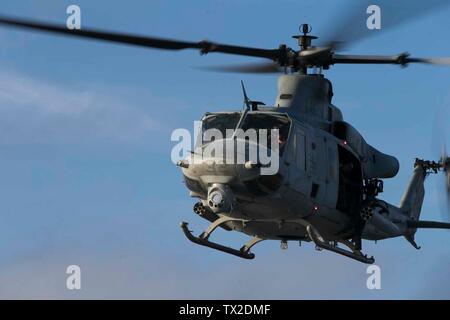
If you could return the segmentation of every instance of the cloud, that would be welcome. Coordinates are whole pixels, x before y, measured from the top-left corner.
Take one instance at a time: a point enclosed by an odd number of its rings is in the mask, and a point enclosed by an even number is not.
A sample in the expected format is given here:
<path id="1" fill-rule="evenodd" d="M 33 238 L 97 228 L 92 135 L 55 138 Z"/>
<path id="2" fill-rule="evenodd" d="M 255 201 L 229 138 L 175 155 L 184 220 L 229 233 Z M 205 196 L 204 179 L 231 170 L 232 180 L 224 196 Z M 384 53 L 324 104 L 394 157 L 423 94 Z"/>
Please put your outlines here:
<path id="1" fill-rule="evenodd" d="M 87 84 L 81 87 L 73 87 L 35 78 L 15 72 L 2 72 L 0 76 L 0 144 L 35 143 L 75 143 L 82 144 L 102 141 L 113 142 L 128 142 L 139 141 L 166 130 L 161 126 L 161 120 L 158 116 L 156 108 L 149 108 L 148 105 L 157 105 L 161 108 L 174 102 L 157 98 L 147 91 L 140 88 L 121 86 L 104 86 L 96 84 Z"/>

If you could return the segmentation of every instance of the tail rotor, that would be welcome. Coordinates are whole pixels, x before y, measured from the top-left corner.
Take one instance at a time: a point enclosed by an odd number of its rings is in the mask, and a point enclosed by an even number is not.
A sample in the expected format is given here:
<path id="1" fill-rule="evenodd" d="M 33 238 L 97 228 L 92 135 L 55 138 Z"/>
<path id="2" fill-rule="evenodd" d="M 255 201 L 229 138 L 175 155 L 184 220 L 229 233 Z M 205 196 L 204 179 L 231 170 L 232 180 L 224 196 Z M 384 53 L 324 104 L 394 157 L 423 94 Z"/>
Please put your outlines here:
<path id="1" fill-rule="evenodd" d="M 446 221 L 450 222 L 450 156 L 448 152 L 447 143 L 448 126 L 446 122 L 450 115 L 450 108 L 441 108 L 436 115 L 433 127 L 433 142 L 434 146 L 435 154 L 440 153 L 438 165 L 438 170 L 444 174 L 445 181 L 440 180 L 438 189 L 440 190 L 439 195 L 441 199 L 442 207 L 442 211 L 443 217 Z M 444 191 L 442 194 L 442 187 L 444 187 Z"/>
<path id="2" fill-rule="evenodd" d="M 444 144 L 441 155 L 440 164 L 443 172 L 445 176 L 445 185 L 446 197 L 445 202 L 447 214 L 450 216 L 450 157 L 448 153 L 446 153 L 446 149 Z"/>

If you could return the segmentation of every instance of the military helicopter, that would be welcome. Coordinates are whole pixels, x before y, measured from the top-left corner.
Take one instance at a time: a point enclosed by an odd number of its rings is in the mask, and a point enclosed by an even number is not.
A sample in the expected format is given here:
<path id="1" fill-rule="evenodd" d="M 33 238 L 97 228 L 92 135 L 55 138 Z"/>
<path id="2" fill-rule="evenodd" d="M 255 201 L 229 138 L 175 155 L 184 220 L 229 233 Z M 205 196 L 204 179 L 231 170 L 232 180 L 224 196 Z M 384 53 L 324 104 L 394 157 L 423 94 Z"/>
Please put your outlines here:
<path id="1" fill-rule="evenodd" d="M 312 28 L 307 24 L 301 25 L 299 35 L 294 36 L 298 41 L 299 49 L 295 50 L 284 45 L 270 49 L 228 45 L 206 41 L 190 42 L 102 31 L 92 29 L 72 30 L 53 24 L 1 16 L 0 25 L 144 47 L 171 50 L 198 49 L 202 55 L 214 52 L 267 59 L 269 63 L 222 68 L 218 70 L 259 73 L 280 72 L 277 97 L 273 107 L 249 99 L 243 85 L 244 109 L 232 112 L 220 112 L 206 113 L 202 119 L 202 131 L 211 128 L 236 130 L 240 128 L 272 129 L 277 128 L 283 140 L 279 147 L 279 168 L 275 174 L 263 176 L 261 163 L 248 161 L 240 164 L 224 164 L 221 157 L 198 157 L 195 150 L 185 159 L 178 162 L 191 195 L 199 200 L 194 206 L 194 212 L 211 223 L 207 229 L 198 236 L 193 235 L 185 221 L 181 223 L 182 230 L 188 239 L 195 243 L 246 259 L 252 259 L 256 256 L 249 250 L 256 244 L 264 240 L 279 240 L 282 248 L 286 248 L 288 241 L 313 242 L 319 250 L 325 249 L 368 264 L 376 261 L 362 252 L 362 240 L 379 240 L 402 236 L 419 250 L 414 237 L 418 228 L 450 229 L 450 223 L 419 220 L 424 196 L 424 181 L 428 174 L 442 172 L 446 177 L 446 194 L 450 198 L 450 158 L 444 151 L 438 161 L 416 159 L 412 176 L 398 207 L 378 198 L 383 189 L 383 179 L 395 177 L 399 170 L 399 161 L 393 156 L 385 154 L 370 145 L 352 125 L 344 121 L 342 113 L 338 107 L 332 104 L 333 91 L 331 82 L 321 73 L 336 64 L 391 64 L 403 66 L 413 63 L 436 64 L 450 64 L 450 58 L 415 58 L 406 53 L 391 56 L 338 54 L 340 43 L 330 42 L 317 48 L 312 42 L 318 38 L 310 34 Z M 219 227 L 250 235 L 250 240 L 238 250 L 209 240 L 211 235 Z M 215 140 L 198 146 L 198 150 L 220 142 Z M 313 67 L 317 72 L 308 72 Z"/>

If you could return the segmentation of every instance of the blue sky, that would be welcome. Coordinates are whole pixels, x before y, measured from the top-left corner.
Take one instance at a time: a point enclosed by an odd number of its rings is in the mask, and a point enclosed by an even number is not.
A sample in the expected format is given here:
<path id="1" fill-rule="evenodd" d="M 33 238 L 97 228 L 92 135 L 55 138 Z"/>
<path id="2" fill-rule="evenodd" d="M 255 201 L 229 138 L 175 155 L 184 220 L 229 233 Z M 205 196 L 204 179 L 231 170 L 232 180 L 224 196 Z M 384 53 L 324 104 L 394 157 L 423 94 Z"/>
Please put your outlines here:
<path id="1" fill-rule="evenodd" d="M 274 101 L 276 90 L 276 75 L 261 76 L 211 73 L 194 69 L 201 65 L 254 61 L 247 58 L 211 54 L 201 58 L 197 52 L 167 52 L 0 29 L 0 298 L 286 298 L 299 299 L 318 298 L 357 299 L 408 298 L 450 298 L 447 282 L 450 259 L 450 232 L 419 230 L 417 240 L 423 249 L 416 251 L 403 238 L 365 244 L 366 251 L 375 256 L 382 271 L 382 290 L 366 290 L 366 266 L 327 252 L 317 252 L 310 243 L 299 247 L 293 242 L 288 251 L 281 251 L 277 242 L 264 242 L 255 247 L 256 260 L 245 261 L 190 244 L 179 231 L 179 222 L 186 219 L 197 232 L 207 225 L 192 213 L 193 199 L 189 198 L 178 169 L 170 162 L 170 134 L 174 128 L 192 128 L 194 121 L 207 111 L 241 108 L 240 79 L 244 80 L 250 97 L 270 103 Z M 164 1 L 129 1 L 125 3 L 106 1 L 8 1 L 2 1 L 1 13 L 65 23 L 67 5 L 78 4 L 82 11 L 82 25 L 114 30 L 192 40 L 210 39 L 223 42 L 272 48 L 282 42 L 295 47 L 293 36 L 302 22 L 312 23 L 315 34 L 320 35 L 333 25 L 343 5 L 341 1 L 238 1 L 234 0 Z M 393 66 L 335 66 L 326 75 L 334 84 L 334 103 L 344 112 L 344 118 L 355 126 L 374 147 L 398 157 L 401 167 L 397 178 L 385 181 L 384 199 L 397 205 L 408 180 L 415 157 L 436 158 L 431 143 L 433 121 L 438 113 L 443 125 L 449 122 L 441 113 L 448 108 L 450 97 L 450 68 L 413 65 L 404 69 Z M 382 29 L 379 35 L 352 46 L 349 52 L 391 54 L 407 51 L 416 56 L 450 56 L 448 37 L 450 6 L 394 30 Z M 436 176 L 428 181 L 422 219 L 441 219 Z M 82 271 L 82 291 L 69 291 L 65 288 L 66 266 L 78 264 Z M 216 239 L 238 246 L 246 239 L 241 234 L 217 232 Z"/>

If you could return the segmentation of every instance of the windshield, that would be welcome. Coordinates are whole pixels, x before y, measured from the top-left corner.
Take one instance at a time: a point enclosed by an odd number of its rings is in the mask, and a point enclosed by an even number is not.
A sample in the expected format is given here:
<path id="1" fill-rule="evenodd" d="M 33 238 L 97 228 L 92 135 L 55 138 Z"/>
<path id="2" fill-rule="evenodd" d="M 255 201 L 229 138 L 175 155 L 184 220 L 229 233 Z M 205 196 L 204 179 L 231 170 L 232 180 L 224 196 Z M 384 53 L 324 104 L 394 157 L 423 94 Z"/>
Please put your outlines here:
<path id="1" fill-rule="evenodd" d="M 290 120 L 285 115 L 276 115 L 264 113 L 259 113 L 248 112 L 244 116 L 242 112 L 236 112 L 234 113 L 228 113 L 208 114 L 203 118 L 202 129 L 203 134 L 207 130 L 211 129 L 218 130 L 222 134 L 223 138 L 231 137 L 232 132 L 234 132 L 237 126 L 245 132 L 247 129 L 254 129 L 259 137 L 261 129 L 269 130 L 274 129 L 279 129 L 279 138 L 278 138 L 281 150 L 288 137 L 290 126 Z M 267 146 L 270 147 L 270 134 L 268 134 Z M 227 136 L 227 129 L 230 129 Z M 241 116 L 243 118 L 240 123 Z"/>
<path id="2" fill-rule="evenodd" d="M 202 124 L 202 132 L 205 132 L 206 130 L 213 129 L 219 130 L 224 138 L 226 137 L 226 129 L 230 129 L 234 131 L 236 127 L 241 116 L 241 112 L 234 112 L 236 113 L 231 113 L 211 114 L 204 117 Z"/>
<path id="3" fill-rule="evenodd" d="M 289 132 L 289 121 L 287 117 L 283 116 L 278 116 L 260 113 L 253 114 L 249 113 L 245 118 L 240 126 L 244 131 L 250 129 L 254 129 L 258 132 L 262 129 L 268 129 L 266 130 L 275 129 L 279 129 L 279 135 L 285 139 Z"/>

